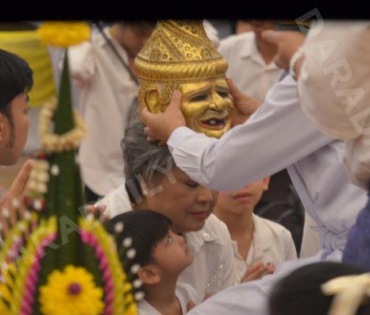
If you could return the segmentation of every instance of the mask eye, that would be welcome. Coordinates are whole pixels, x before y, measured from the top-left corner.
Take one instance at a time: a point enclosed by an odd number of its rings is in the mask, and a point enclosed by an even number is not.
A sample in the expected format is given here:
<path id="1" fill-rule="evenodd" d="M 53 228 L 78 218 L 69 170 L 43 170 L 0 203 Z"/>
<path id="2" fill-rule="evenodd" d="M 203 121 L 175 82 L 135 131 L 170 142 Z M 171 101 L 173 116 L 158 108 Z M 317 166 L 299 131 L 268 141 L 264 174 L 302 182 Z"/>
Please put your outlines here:
<path id="1" fill-rule="evenodd" d="M 208 97 L 208 95 L 204 94 L 200 95 L 194 97 L 190 99 L 191 102 L 195 102 L 206 101 Z"/>
<path id="2" fill-rule="evenodd" d="M 218 91 L 219 96 L 223 97 L 221 98 L 225 98 L 229 97 L 229 93 L 224 91 Z"/>

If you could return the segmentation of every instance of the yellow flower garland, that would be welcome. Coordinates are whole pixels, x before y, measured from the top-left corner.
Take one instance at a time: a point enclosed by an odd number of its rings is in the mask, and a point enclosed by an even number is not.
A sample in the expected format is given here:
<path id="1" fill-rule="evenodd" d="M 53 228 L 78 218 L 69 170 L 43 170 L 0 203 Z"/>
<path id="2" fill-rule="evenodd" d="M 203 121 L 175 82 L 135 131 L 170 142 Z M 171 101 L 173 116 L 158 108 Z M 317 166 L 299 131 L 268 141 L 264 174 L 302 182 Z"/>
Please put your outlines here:
<path id="1" fill-rule="evenodd" d="M 21 303 L 23 299 L 26 280 L 28 274 L 30 269 L 34 262 L 34 258 L 39 247 L 43 239 L 51 234 L 56 232 L 57 226 L 56 218 L 51 216 L 48 220 L 42 219 L 38 227 L 33 232 L 29 237 L 29 241 L 27 244 L 26 248 L 23 248 L 22 258 L 19 262 L 19 269 L 16 277 L 15 282 L 12 288 L 13 300 L 11 307 L 12 314 L 21 314 Z"/>
<path id="2" fill-rule="evenodd" d="M 42 42 L 54 46 L 65 48 L 78 44 L 84 41 L 88 41 L 90 38 L 90 27 L 86 23 L 78 22 L 46 22 L 40 26 L 39 30 L 39 34 Z"/>
<path id="3" fill-rule="evenodd" d="M 85 125 L 80 115 L 74 109 L 74 114 L 75 128 L 62 135 L 58 135 L 50 133 L 50 129 L 52 118 L 57 107 L 57 103 L 55 99 L 45 104 L 40 114 L 39 127 L 39 133 L 41 142 L 44 148 L 49 151 L 54 152 L 60 152 L 77 148 L 86 134 L 86 130 Z"/>
<path id="4" fill-rule="evenodd" d="M 115 289 L 113 305 L 113 315 L 137 315 L 137 306 L 131 292 L 131 285 L 123 269 L 118 257 L 115 247 L 116 247 L 113 239 L 106 231 L 102 225 L 95 220 L 91 221 L 85 218 L 81 218 L 79 222 L 81 228 L 94 234 L 97 238 L 104 251 L 104 253 L 108 260 L 110 269 L 114 276 L 113 280 Z"/>
<path id="5" fill-rule="evenodd" d="M 72 315 L 98 315 L 102 313 L 104 309 L 104 304 L 102 300 L 103 296 L 103 289 L 96 286 L 92 275 L 83 267 L 76 267 L 68 264 L 62 272 L 58 270 L 53 271 L 48 277 L 46 285 L 40 287 L 40 305 L 41 312 L 45 315 L 63 315 L 67 314 Z"/>

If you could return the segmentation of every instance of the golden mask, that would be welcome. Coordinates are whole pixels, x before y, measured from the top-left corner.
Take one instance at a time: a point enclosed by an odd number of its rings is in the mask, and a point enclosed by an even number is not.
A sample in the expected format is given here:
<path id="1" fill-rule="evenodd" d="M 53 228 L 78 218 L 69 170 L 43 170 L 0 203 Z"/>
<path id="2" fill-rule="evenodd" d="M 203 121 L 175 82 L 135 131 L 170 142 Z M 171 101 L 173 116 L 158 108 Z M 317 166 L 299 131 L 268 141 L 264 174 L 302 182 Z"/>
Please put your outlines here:
<path id="1" fill-rule="evenodd" d="M 170 102 L 174 90 L 179 89 L 182 93 L 182 110 L 188 127 L 198 132 L 204 133 L 208 136 L 219 138 L 231 127 L 230 109 L 233 105 L 229 95 L 229 90 L 225 78 L 227 63 L 217 51 L 207 36 L 201 21 L 174 21 L 168 20 L 158 22 L 154 31 L 135 60 L 135 68 L 140 79 L 139 99 L 142 106 L 146 106 L 153 113 L 163 112 Z"/>

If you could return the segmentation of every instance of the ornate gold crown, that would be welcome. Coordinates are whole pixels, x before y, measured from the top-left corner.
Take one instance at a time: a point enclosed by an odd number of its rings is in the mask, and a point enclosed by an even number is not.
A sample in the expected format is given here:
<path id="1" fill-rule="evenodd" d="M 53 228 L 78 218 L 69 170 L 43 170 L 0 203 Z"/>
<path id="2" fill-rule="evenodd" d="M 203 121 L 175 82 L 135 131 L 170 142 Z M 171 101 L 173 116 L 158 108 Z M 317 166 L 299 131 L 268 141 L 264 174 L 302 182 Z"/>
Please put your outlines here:
<path id="1" fill-rule="evenodd" d="M 152 35 L 136 58 L 135 63 L 135 68 L 140 79 L 153 80 L 182 80 L 207 79 L 225 76 L 227 68 L 227 63 L 216 49 L 206 34 L 201 21 L 176 21 L 168 20 L 166 21 L 159 21 Z"/>

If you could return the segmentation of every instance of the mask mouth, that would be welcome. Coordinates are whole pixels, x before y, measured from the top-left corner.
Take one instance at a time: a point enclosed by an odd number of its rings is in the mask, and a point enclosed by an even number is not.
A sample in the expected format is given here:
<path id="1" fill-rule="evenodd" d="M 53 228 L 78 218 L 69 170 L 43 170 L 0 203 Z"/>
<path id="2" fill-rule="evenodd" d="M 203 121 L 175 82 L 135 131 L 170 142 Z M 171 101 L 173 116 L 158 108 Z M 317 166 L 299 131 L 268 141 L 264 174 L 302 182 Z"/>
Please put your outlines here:
<path id="1" fill-rule="evenodd" d="M 207 115 L 200 120 L 200 125 L 204 128 L 212 130 L 221 130 L 225 128 L 229 117 L 228 113 L 223 112 L 221 113 L 212 113 L 208 115 Z"/>
<path id="2" fill-rule="evenodd" d="M 220 119 L 213 118 L 206 120 L 202 120 L 201 122 L 201 126 L 208 129 L 220 130 L 224 128 L 226 125 L 226 119 Z"/>

